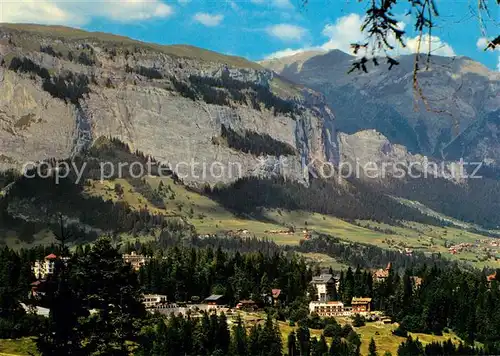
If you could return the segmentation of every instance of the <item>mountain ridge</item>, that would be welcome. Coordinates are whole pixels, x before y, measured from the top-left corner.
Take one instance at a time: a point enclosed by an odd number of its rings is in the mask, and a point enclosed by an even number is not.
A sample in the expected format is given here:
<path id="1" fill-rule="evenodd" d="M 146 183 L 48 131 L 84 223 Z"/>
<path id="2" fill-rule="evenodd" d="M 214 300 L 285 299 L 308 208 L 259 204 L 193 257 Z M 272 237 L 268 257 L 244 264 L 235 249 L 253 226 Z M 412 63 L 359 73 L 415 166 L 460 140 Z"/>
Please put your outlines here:
<path id="1" fill-rule="evenodd" d="M 481 64 L 463 56 L 453 58 L 432 56 L 429 69 L 424 66 L 419 73 L 417 78 L 423 91 L 423 98 L 419 98 L 413 87 L 413 72 L 415 55 L 404 55 L 397 58 L 400 64 L 389 71 L 381 58 L 379 67 L 368 64 L 368 73 L 356 73 L 348 74 L 353 57 L 341 51 L 335 50 L 327 53 L 309 57 L 304 60 L 294 61 L 293 57 L 280 60 L 289 64 L 276 72 L 291 80 L 303 84 L 324 94 L 329 105 L 334 108 L 339 130 L 350 134 L 360 130 L 375 129 L 389 138 L 391 142 L 405 145 L 413 153 L 421 153 L 442 159 L 447 157 L 441 154 L 452 141 L 467 131 L 469 126 L 489 115 L 499 115 L 500 105 L 500 74 L 489 70 Z M 469 155 L 463 159 L 487 161 L 498 167 L 497 157 L 486 154 L 474 145 L 474 140 L 482 140 L 476 135 L 466 143 L 471 145 Z M 261 61 L 262 65 L 273 69 L 272 61 Z M 460 155 L 455 154 L 447 156 L 459 160 Z M 494 141 L 494 147 L 500 146 L 500 142 Z M 422 55 L 422 66 L 426 60 Z"/>

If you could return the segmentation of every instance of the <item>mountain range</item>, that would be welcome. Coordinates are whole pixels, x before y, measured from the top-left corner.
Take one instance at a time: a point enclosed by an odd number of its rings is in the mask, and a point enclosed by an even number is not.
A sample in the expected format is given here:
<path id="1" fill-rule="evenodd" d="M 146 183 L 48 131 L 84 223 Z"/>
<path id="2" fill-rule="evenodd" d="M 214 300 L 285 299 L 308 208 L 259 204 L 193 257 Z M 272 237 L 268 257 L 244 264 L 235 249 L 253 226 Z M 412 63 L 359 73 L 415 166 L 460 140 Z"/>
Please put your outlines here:
<path id="1" fill-rule="evenodd" d="M 89 162 L 89 171 L 73 186 L 53 186 L 46 182 L 0 175 L 0 209 L 10 229 L 23 220 L 32 225 L 18 233 L 32 235 L 39 232 L 45 220 L 54 225 L 60 213 L 87 232 L 150 232 L 157 226 L 166 227 L 163 216 L 173 216 L 204 231 L 219 231 L 217 222 L 207 230 L 206 214 L 216 220 L 219 207 L 201 208 L 193 202 L 203 198 L 251 221 L 270 220 L 261 209 L 298 210 L 344 218 L 354 223 L 358 218 L 397 225 L 407 221 L 445 226 L 452 225 L 494 236 L 500 220 L 500 184 L 495 172 L 500 163 L 500 139 L 496 134 L 500 116 L 500 75 L 467 58 L 432 57 L 428 69 L 423 66 L 417 77 L 424 97 L 418 98 L 412 82 L 415 56 L 400 56 L 400 64 L 389 70 L 385 64 L 367 67 L 367 73 L 348 73 L 354 57 L 340 51 L 302 53 L 294 56 L 255 63 L 239 57 L 229 56 L 189 46 L 161 46 L 103 33 L 93 33 L 67 27 L 0 24 L 0 170 L 22 170 L 26 163 L 55 162 Z M 408 165 L 430 161 L 439 165 L 432 179 L 397 178 L 394 170 L 371 180 L 363 170 L 359 176 L 342 179 L 321 179 L 325 166 L 346 163 L 375 164 L 382 170 L 396 162 Z M 117 165 L 122 158 L 130 165 L 134 160 L 144 163 L 148 158 L 168 166 L 169 178 L 161 184 L 179 184 L 188 198 L 179 201 L 173 189 L 161 190 L 159 184 L 112 174 L 100 178 L 96 167 L 105 160 Z M 459 159 L 484 161 L 491 178 L 468 181 L 456 175 Z"/>
<path id="2" fill-rule="evenodd" d="M 362 71 L 349 72 L 355 57 L 338 50 L 334 50 L 327 53 L 307 52 L 288 57 L 263 61 L 262 65 L 273 70 L 288 79 L 307 86 L 324 94 L 328 105 L 333 108 L 338 130 L 349 134 L 368 129 L 374 129 L 388 138 L 391 142 L 404 145 L 414 154 L 422 154 L 445 160 L 481 161 L 493 166 L 500 165 L 499 151 L 500 143 L 497 134 L 500 117 L 500 73 L 492 71 L 467 57 L 418 56 L 419 69 L 417 79 L 420 91 L 414 87 L 414 71 L 417 55 L 403 55 L 398 57 L 399 64 L 389 69 L 383 58 L 379 58 L 380 65 L 374 66 L 371 61 L 366 73 Z"/>

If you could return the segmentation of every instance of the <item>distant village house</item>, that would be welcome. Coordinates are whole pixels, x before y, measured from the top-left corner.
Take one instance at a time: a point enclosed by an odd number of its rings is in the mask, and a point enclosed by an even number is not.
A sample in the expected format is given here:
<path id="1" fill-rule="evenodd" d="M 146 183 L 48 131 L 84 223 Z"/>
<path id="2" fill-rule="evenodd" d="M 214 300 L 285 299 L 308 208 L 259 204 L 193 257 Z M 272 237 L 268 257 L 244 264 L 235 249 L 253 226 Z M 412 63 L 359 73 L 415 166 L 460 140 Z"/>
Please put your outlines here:
<path id="1" fill-rule="evenodd" d="M 129 254 L 126 254 L 122 255 L 123 260 L 125 263 L 129 263 L 134 270 L 137 271 L 148 262 L 151 258 L 151 257 L 136 254 L 134 251 Z"/>
<path id="2" fill-rule="evenodd" d="M 320 276 L 316 276 L 312 278 L 311 284 L 315 287 L 317 295 L 317 301 L 324 302 L 331 300 L 335 286 L 335 281 L 334 277 L 330 274 L 321 274 Z"/>

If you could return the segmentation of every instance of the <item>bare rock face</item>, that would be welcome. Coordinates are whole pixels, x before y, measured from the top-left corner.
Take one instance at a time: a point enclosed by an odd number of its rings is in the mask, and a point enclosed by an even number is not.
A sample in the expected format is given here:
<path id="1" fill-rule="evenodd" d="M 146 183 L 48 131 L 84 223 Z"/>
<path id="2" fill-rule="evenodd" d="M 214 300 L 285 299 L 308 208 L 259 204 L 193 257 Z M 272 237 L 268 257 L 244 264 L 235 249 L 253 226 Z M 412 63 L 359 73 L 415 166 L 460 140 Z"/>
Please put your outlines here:
<path id="1" fill-rule="evenodd" d="M 382 134 L 374 130 L 364 130 L 351 135 L 343 133 L 339 133 L 340 165 L 342 173 L 345 177 L 358 178 L 373 183 L 382 184 L 390 178 L 424 178 L 429 177 L 442 178 L 459 183 L 464 182 L 466 178 L 466 173 L 463 166 L 458 162 L 436 160 L 420 154 L 411 154 L 406 147 L 398 144 L 393 144 Z"/>
<path id="2" fill-rule="evenodd" d="M 321 95 L 298 87 L 279 78 L 273 72 L 241 58 L 225 56 L 191 47 L 150 45 L 120 37 L 59 27 L 0 25 L 0 164 L 0 168 L 21 168 L 27 161 L 39 161 L 51 158 L 64 159 L 84 152 L 99 136 L 116 137 L 138 150 L 170 165 L 185 181 L 193 184 L 227 182 L 249 175 L 269 176 L 278 175 L 306 183 L 309 179 L 305 167 L 316 157 L 330 162 L 339 158 L 334 116 Z M 249 135 L 259 135 L 259 148 L 236 145 L 222 135 L 222 127 L 229 128 L 242 140 Z M 276 147 L 291 147 L 292 151 L 282 154 Z"/>
<path id="3" fill-rule="evenodd" d="M 413 84 L 414 55 L 399 56 L 400 64 L 389 70 L 382 59 L 380 67 L 369 66 L 368 73 L 358 72 L 348 73 L 354 57 L 337 50 L 326 53 L 307 53 L 277 60 L 263 61 L 262 65 L 272 69 L 284 77 L 309 87 L 324 94 L 330 107 L 334 108 L 338 130 L 350 134 L 363 130 L 374 129 L 386 136 L 391 142 L 405 145 L 413 154 L 424 154 L 442 160 L 457 160 L 461 158 L 470 161 L 477 160 L 500 167 L 500 142 L 495 133 L 500 117 L 500 73 L 492 71 L 467 57 L 452 58 L 432 56 L 428 68 L 426 58 L 420 58 L 421 63 L 418 78 L 423 97 L 419 97 Z"/>

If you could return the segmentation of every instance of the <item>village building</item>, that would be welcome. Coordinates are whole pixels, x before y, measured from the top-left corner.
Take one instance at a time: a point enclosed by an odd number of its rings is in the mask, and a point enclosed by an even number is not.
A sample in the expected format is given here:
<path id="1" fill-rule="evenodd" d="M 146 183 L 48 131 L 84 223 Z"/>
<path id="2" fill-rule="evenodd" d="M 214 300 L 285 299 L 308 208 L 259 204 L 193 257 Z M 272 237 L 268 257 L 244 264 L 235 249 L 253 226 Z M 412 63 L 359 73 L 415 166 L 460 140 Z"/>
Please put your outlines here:
<path id="1" fill-rule="evenodd" d="M 340 301 L 330 301 L 326 302 L 312 301 L 309 305 L 309 309 L 310 313 L 315 313 L 322 317 L 346 316 L 350 314 L 350 308 L 344 306 L 344 304 Z"/>
<path id="2" fill-rule="evenodd" d="M 53 274 L 54 274 L 55 267 L 55 263 L 58 258 L 55 254 L 50 254 L 43 258 L 45 259 L 40 261 L 36 261 L 33 266 L 32 270 L 34 274 L 37 279 L 45 279 L 49 276 Z"/>
<path id="3" fill-rule="evenodd" d="M 424 280 L 420 277 L 416 276 L 412 276 L 410 277 L 412 282 L 413 286 L 414 289 L 418 289 L 421 285 L 423 281 Z"/>
<path id="4" fill-rule="evenodd" d="M 273 300 L 274 302 L 278 301 L 282 301 L 285 299 L 285 295 L 283 291 L 280 289 L 272 289 L 271 291 Z"/>
<path id="5" fill-rule="evenodd" d="M 214 306 L 221 306 L 227 304 L 223 295 L 211 295 L 203 301 L 203 304 L 213 305 Z"/>
<path id="6" fill-rule="evenodd" d="M 316 291 L 316 297 L 319 302 L 326 302 L 331 300 L 335 286 L 336 282 L 334 278 L 331 274 L 322 274 L 319 276 L 314 276 L 311 282 L 311 284 L 315 287 Z"/>
<path id="7" fill-rule="evenodd" d="M 486 277 L 489 288 L 490 286 L 491 288 L 492 282 L 497 280 L 497 272 L 495 271 L 494 273 L 487 276 Z"/>
<path id="8" fill-rule="evenodd" d="M 158 308 L 166 304 L 167 304 L 167 296 L 165 295 L 151 294 L 147 294 L 142 296 L 142 303 L 143 303 L 146 309 L 153 308 Z"/>
<path id="9" fill-rule="evenodd" d="M 242 300 L 236 305 L 236 309 L 246 311 L 246 312 L 255 311 L 259 309 L 259 307 L 257 303 L 255 301 L 251 300 Z"/>
<path id="10" fill-rule="evenodd" d="M 392 267 L 390 261 L 385 269 L 378 269 L 373 272 L 373 279 L 378 282 L 381 282 L 386 280 L 389 276 L 390 271 Z"/>
<path id="11" fill-rule="evenodd" d="M 366 313 L 371 311 L 371 304 L 372 298 L 366 298 L 368 297 L 361 298 L 353 297 L 352 300 L 351 305 L 353 314 L 354 313 Z"/>
<path id="12" fill-rule="evenodd" d="M 350 316 L 354 314 L 366 314 L 371 312 L 371 304 L 372 298 L 365 297 L 361 298 L 354 297 L 351 302 L 351 306 L 345 306 L 343 302 L 339 301 L 311 301 L 309 304 L 309 313 L 317 313 L 321 317 Z"/>
<path id="13" fill-rule="evenodd" d="M 151 258 L 151 257 L 136 254 L 134 251 L 129 254 L 123 254 L 122 256 L 123 260 L 125 263 L 129 263 L 134 270 L 137 271 L 148 262 Z"/>

